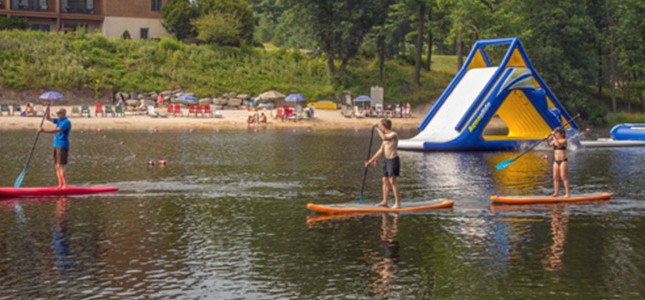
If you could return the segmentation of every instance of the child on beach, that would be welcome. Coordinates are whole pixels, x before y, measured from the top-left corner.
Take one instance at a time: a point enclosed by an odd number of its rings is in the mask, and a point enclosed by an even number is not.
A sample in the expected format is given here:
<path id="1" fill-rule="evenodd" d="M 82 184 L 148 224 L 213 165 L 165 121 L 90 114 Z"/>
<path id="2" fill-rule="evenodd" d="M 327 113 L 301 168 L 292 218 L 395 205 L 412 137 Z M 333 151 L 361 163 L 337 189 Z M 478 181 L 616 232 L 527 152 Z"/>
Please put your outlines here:
<path id="1" fill-rule="evenodd" d="M 553 133 L 554 138 L 547 144 L 553 147 L 554 151 L 553 173 L 554 193 L 550 196 L 557 197 L 559 193 L 560 187 L 559 179 L 561 179 L 564 185 L 565 189 L 565 193 L 564 197 L 569 197 L 570 195 L 569 185 L 568 178 L 568 160 L 566 156 L 567 142 L 566 138 L 566 134 L 564 128 L 557 128 Z"/>
<path id="2" fill-rule="evenodd" d="M 392 130 L 392 122 L 388 119 L 382 119 L 380 123 L 374 125 L 374 126 L 383 142 L 379 149 L 370 160 L 365 163 L 365 167 L 372 165 L 376 165 L 378 158 L 382 155 L 384 156 L 383 175 L 382 182 L 383 200 L 377 206 L 387 207 L 388 203 L 388 195 L 391 187 L 394 193 L 395 201 L 392 208 L 396 209 L 401 207 L 399 195 L 399 189 L 396 180 L 400 173 L 400 160 L 397 153 L 398 143 L 398 134 Z"/>

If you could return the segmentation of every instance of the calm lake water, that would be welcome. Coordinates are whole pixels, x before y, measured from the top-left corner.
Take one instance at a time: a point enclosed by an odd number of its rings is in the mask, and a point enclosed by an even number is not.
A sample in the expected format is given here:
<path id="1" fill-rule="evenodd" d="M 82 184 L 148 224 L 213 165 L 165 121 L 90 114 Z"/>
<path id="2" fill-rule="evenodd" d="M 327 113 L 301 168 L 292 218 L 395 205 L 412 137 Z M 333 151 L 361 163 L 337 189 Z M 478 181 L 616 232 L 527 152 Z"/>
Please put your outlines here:
<path id="1" fill-rule="evenodd" d="M 122 190 L 116 195 L 39 199 L 5 199 L 0 201 L 0 299 L 63 298 L 109 298 L 310 299 L 367 298 L 540 299 L 645 298 L 645 148 L 569 150 L 572 192 L 613 192 L 612 201 L 574 205 L 491 206 L 488 196 L 496 194 L 551 194 L 551 163 L 540 158 L 549 151 L 529 153 L 502 172 L 494 165 L 517 154 L 508 152 L 468 153 L 402 153 L 401 193 L 404 203 L 439 198 L 455 199 L 455 208 L 420 214 L 379 215 L 327 218 L 306 211 L 306 203 L 340 203 L 358 200 L 369 136 L 369 130 L 325 131 L 301 129 L 244 131 L 162 132 L 74 131 L 67 179 L 75 185 L 116 185 Z M 11 186 L 22 169 L 33 139 L 34 131 L 0 131 L 0 186 Z M 51 136 L 43 136 L 22 186 L 56 185 L 51 161 Z M 375 202 L 380 196 L 379 168 L 370 170 L 365 196 Z M 146 167 L 147 160 L 168 160 L 166 167 Z"/>

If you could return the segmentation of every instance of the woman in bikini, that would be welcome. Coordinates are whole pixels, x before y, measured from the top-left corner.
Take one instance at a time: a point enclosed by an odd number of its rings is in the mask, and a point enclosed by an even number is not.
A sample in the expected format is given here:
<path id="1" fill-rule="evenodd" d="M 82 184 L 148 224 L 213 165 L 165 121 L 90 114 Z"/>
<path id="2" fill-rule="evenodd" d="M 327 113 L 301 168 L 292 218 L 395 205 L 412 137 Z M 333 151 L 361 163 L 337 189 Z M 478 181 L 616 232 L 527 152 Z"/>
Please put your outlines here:
<path id="1" fill-rule="evenodd" d="M 564 197 L 569 197 L 570 195 L 569 185 L 568 178 L 568 160 L 566 156 L 567 143 L 565 130 L 562 128 L 557 128 L 553 133 L 554 138 L 547 144 L 553 147 L 554 151 L 553 176 L 554 188 L 554 192 L 551 196 L 556 198 L 559 194 L 560 186 L 559 180 L 561 179 L 564 185 L 565 189 L 565 193 Z"/>

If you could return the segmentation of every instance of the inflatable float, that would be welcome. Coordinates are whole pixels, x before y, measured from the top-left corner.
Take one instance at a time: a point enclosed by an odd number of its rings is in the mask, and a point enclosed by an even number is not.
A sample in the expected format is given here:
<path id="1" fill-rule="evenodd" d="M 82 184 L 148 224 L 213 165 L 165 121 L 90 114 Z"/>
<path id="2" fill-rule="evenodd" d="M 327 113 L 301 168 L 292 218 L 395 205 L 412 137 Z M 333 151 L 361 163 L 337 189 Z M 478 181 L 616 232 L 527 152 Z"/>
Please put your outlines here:
<path id="1" fill-rule="evenodd" d="M 399 141 L 399 150 L 424 151 L 435 150 L 448 151 L 499 150 L 516 150 L 527 144 L 535 143 L 547 136 L 552 130 L 569 121 L 567 136 L 573 136 L 578 127 L 541 78 L 531 64 L 518 38 L 501 39 L 476 41 L 462 68 L 432 107 L 418 128 L 420 133 L 413 138 Z M 507 46 L 506 54 L 499 65 L 492 64 L 484 48 L 493 46 Z M 484 129 L 492 120 L 501 121 L 507 130 L 494 134 Z"/>
<path id="2" fill-rule="evenodd" d="M 610 131 L 610 135 L 613 140 L 628 140 L 632 141 L 634 140 L 645 141 L 645 124 L 618 124 L 613 127 Z"/>

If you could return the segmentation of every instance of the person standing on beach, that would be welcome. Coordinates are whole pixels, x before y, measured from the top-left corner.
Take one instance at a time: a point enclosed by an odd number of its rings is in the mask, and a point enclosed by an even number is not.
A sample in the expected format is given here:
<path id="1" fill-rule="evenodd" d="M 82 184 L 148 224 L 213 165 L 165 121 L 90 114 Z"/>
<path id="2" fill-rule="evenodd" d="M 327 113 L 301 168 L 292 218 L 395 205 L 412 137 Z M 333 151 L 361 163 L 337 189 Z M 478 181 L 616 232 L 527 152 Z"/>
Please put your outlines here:
<path id="1" fill-rule="evenodd" d="M 64 108 L 60 108 L 56 113 L 57 118 L 52 119 L 50 115 L 50 106 L 48 105 L 45 112 L 45 116 L 46 120 L 55 124 L 57 129 L 49 130 L 45 130 L 42 126 L 39 130 L 44 133 L 54 134 L 54 150 L 53 155 L 56 172 L 58 180 L 58 184 L 57 188 L 61 189 L 66 187 L 67 183 L 65 178 L 64 169 L 68 162 L 69 142 L 69 137 L 71 130 L 71 123 L 66 116 L 66 111 Z"/>
<path id="2" fill-rule="evenodd" d="M 400 160 L 397 152 L 398 144 L 398 134 L 392 130 L 392 121 L 386 118 L 380 121 L 380 123 L 374 125 L 374 126 L 383 142 L 379 149 L 374 155 L 374 156 L 365 163 L 365 167 L 369 167 L 371 165 L 376 165 L 378 158 L 382 155 L 384 156 L 383 175 L 382 181 L 383 199 L 377 206 L 387 207 L 388 203 L 388 195 L 391 187 L 394 194 L 395 200 L 394 204 L 391 208 L 396 209 L 401 207 L 399 195 L 399 189 L 396 180 L 400 173 Z"/>

